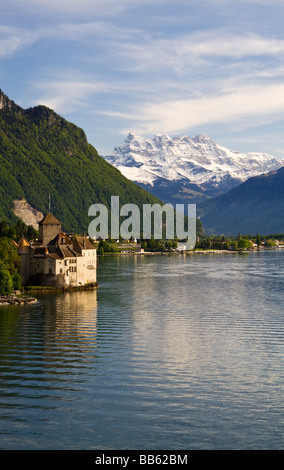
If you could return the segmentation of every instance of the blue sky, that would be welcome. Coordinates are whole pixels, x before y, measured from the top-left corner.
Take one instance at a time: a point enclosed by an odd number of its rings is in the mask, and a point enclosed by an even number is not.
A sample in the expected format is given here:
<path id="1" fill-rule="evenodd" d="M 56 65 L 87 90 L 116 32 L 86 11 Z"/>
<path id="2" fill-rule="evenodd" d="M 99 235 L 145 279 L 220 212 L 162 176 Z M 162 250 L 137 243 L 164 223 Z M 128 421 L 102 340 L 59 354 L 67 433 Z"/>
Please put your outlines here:
<path id="1" fill-rule="evenodd" d="M 218 143 L 234 150 L 266 152 L 278 157 L 284 157 L 284 0 L 174 0 L 8 0 L 0 0 L 0 87 L 7 96 L 25 108 L 43 103 L 85 130 L 89 142 L 95 146 L 100 154 L 109 154 L 131 131 L 147 138 L 159 133 L 167 133 L 170 137 L 206 133 Z"/>

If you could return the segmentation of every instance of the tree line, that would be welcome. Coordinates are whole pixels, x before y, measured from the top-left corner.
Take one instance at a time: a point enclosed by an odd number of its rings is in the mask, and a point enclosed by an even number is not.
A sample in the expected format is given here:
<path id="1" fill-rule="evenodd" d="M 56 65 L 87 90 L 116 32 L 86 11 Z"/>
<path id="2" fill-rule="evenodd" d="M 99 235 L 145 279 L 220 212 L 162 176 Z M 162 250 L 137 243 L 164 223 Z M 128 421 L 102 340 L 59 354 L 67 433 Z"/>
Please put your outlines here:
<path id="1" fill-rule="evenodd" d="M 255 244 L 259 247 L 263 245 L 270 247 L 276 246 L 276 240 L 284 240 L 284 234 L 277 234 L 265 236 L 258 233 L 255 235 L 242 235 L 240 234 L 236 237 L 226 237 L 222 236 L 216 237 L 212 236 L 199 238 L 196 244 L 196 249 L 200 249 L 207 250 L 207 249 L 230 250 L 234 251 L 241 250 L 249 250 L 253 248 L 253 244 Z"/>
<path id="2" fill-rule="evenodd" d="M 174 250 L 177 248 L 178 244 L 176 240 L 156 240 L 152 238 L 148 240 L 141 239 L 139 244 L 141 244 L 141 248 L 146 251 L 155 252 L 162 252 Z M 120 251 L 118 246 L 114 241 L 110 239 L 111 240 L 101 240 L 98 245 L 97 249 L 99 255 L 103 255 L 105 253 L 117 253 Z M 122 242 L 122 240 L 119 241 Z"/>
<path id="3" fill-rule="evenodd" d="M 18 271 L 20 261 L 18 256 L 16 243 L 20 240 L 22 236 L 28 239 L 37 238 L 38 232 L 31 226 L 27 226 L 24 222 L 19 219 L 15 225 L 9 226 L 4 218 L 0 223 L 0 295 L 8 295 L 15 290 L 21 289 L 22 285 L 21 277 Z"/>

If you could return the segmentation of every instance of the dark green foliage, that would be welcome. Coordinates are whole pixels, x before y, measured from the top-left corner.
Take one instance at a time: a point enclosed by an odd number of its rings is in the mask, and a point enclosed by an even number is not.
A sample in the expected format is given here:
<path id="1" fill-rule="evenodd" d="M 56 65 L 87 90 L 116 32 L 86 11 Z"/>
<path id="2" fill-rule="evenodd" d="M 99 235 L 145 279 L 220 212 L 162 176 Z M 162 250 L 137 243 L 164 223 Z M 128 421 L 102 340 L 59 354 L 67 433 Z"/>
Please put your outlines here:
<path id="1" fill-rule="evenodd" d="M 275 240 L 269 239 L 265 241 L 265 245 L 271 247 L 277 246 L 276 245 L 276 244 Z"/>
<path id="2" fill-rule="evenodd" d="M 101 240 L 99 243 L 98 248 L 98 253 L 99 255 L 103 255 L 105 253 L 114 253 L 118 251 L 117 248 L 110 243 L 106 242 L 108 241 Z"/>
<path id="3" fill-rule="evenodd" d="M 20 219 L 18 219 L 15 225 L 8 225 L 6 219 L 3 219 L 0 223 L 0 238 L 2 237 L 6 237 L 15 240 L 17 243 L 23 235 L 27 240 L 30 240 L 38 238 L 38 231 L 33 228 L 32 226 L 28 226 Z"/>
<path id="4" fill-rule="evenodd" d="M 240 251 L 253 249 L 253 246 L 250 237 L 246 236 L 242 237 L 240 234 L 234 238 L 228 237 L 230 238 L 220 237 L 203 237 L 198 240 L 196 244 L 196 249 L 209 250 L 234 250 L 232 251 L 240 250 Z"/>
<path id="5" fill-rule="evenodd" d="M 18 272 L 19 259 L 16 247 L 9 238 L 3 236 L 0 240 L 0 295 L 6 295 L 10 294 L 12 290 L 21 288 L 21 278 Z"/>
<path id="6" fill-rule="evenodd" d="M 0 295 L 8 295 L 12 292 L 13 288 L 13 282 L 12 277 L 9 271 L 6 267 L 5 264 L 0 261 Z"/>
<path id="7" fill-rule="evenodd" d="M 252 245 L 250 241 L 246 239 L 241 239 L 239 240 L 238 241 L 238 248 L 241 249 L 248 249 L 252 248 Z"/>
<path id="8" fill-rule="evenodd" d="M 209 239 L 205 238 L 203 240 L 203 238 L 201 239 L 196 242 L 196 247 L 194 248 L 206 250 L 207 249 L 211 248 L 211 245 Z"/>
<path id="9" fill-rule="evenodd" d="M 145 251 L 154 252 L 162 252 L 174 250 L 177 248 L 178 244 L 176 240 L 156 240 L 152 238 L 151 239 L 142 241 L 141 246 Z"/>

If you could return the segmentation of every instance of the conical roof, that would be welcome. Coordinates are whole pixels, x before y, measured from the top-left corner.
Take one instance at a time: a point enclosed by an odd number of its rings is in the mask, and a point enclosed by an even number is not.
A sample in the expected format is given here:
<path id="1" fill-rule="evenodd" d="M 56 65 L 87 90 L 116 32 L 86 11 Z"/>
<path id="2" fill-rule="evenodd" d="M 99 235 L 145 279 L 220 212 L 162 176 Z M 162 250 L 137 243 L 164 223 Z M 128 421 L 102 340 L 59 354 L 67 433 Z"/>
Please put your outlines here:
<path id="1" fill-rule="evenodd" d="M 30 244 L 28 240 L 23 236 L 22 236 L 18 244 L 18 248 L 21 249 L 28 247 L 30 247 Z"/>

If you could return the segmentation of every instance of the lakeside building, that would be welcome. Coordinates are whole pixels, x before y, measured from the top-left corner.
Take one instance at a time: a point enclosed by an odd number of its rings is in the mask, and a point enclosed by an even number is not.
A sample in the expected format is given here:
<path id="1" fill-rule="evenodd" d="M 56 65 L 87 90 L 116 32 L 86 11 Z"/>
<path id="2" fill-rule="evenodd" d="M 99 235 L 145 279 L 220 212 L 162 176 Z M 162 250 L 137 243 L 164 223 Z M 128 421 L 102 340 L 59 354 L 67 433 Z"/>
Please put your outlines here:
<path id="1" fill-rule="evenodd" d="M 49 213 L 43 218 L 39 224 L 39 240 L 29 241 L 22 237 L 18 244 L 17 250 L 20 258 L 20 265 L 19 269 L 22 279 L 23 285 L 44 285 L 62 289 L 66 288 L 84 286 L 88 284 L 96 284 L 97 280 L 97 250 L 87 237 L 80 236 L 68 237 L 62 230 L 62 224 L 53 214 Z"/>

